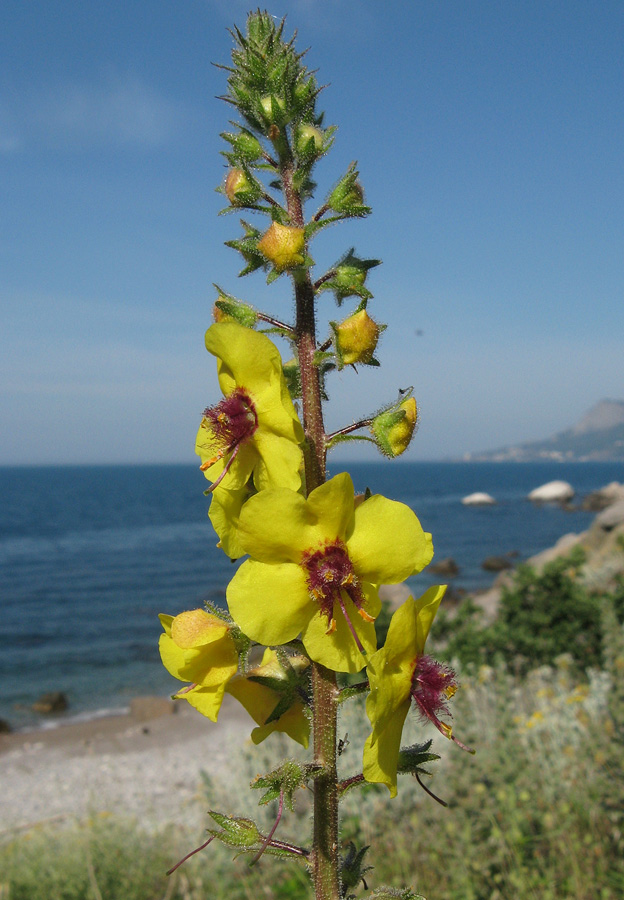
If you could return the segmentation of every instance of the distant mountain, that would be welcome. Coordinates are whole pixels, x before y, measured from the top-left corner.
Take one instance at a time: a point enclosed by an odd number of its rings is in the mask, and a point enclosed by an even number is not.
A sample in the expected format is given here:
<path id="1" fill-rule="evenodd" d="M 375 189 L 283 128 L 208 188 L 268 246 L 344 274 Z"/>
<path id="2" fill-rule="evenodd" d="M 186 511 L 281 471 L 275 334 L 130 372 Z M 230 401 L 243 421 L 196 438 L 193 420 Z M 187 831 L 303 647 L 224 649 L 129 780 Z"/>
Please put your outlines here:
<path id="1" fill-rule="evenodd" d="M 532 462 L 542 460 L 567 461 L 624 461 L 624 401 L 605 399 L 594 406 L 574 425 L 570 428 L 542 441 L 529 442 L 497 450 L 468 454 L 463 458 L 468 461 L 507 461 Z"/>

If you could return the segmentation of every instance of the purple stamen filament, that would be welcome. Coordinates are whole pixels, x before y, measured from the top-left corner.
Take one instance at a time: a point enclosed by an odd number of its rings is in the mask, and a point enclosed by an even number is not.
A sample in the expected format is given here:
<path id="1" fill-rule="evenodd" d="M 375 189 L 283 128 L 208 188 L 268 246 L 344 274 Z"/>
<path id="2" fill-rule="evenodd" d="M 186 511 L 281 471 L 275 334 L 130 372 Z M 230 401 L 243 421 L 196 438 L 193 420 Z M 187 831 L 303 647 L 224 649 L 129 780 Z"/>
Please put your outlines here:
<path id="1" fill-rule="evenodd" d="M 305 552 L 301 563 L 306 573 L 306 579 L 310 595 L 319 605 L 322 614 L 326 616 L 328 624 L 327 634 L 332 633 L 336 628 L 334 609 L 336 602 L 342 612 L 359 651 L 364 654 L 364 648 L 352 622 L 346 607 L 346 598 L 350 599 L 358 612 L 366 621 L 373 621 L 362 607 L 365 599 L 346 549 L 341 540 L 337 539 L 333 542 L 329 542 L 319 550 Z"/>
<path id="2" fill-rule="evenodd" d="M 474 753 L 474 751 L 460 741 L 453 735 L 451 726 L 441 721 L 437 713 L 445 713 L 450 715 L 448 708 L 448 701 L 457 690 L 457 681 L 454 671 L 448 667 L 438 662 L 428 655 L 418 657 L 412 679 L 411 695 L 417 706 L 422 716 L 430 720 L 441 733 L 467 752 Z"/>
<path id="3" fill-rule="evenodd" d="M 252 437 L 258 426 L 258 419 L 254 404 L 248 394 L 241 388 L 237 388 L 217 405 L 204 410 L 203 426 L 211 432 L 217 448 L 214 456 L 201 464 L 200 469 L 205 471 L 229 454 L 231 454 L 218 478 L 213 483 L 209 490 L 213 491 L 220 483 L 230 469 L 242 445 Z"/>
<path id="4" fill-rule="evenodd" d="M 284 795 L 284 790 L 280 791 L 278 812 L 276 820 L 269 833 L 263 842 L 257 854 L 253 858 L 250 863 L 250 867 L 258 861 L 272 841 L 272 838 L 280 822 L 283 811 Z"/>

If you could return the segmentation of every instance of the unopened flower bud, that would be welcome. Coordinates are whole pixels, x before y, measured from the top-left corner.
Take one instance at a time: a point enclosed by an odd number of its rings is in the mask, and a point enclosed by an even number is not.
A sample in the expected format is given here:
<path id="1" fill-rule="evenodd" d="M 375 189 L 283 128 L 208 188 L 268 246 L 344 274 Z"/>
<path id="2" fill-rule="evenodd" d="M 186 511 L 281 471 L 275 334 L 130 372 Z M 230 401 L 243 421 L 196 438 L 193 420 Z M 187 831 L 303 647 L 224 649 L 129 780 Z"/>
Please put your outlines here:
<path id="1" fill-rule="evenodd" d="M 417 405 L 414 397 L 410 396 L 378 414 L 373 420 L 371 430 L 377 445 L 383 454 L 391 458 L 395 458 L 403 453 L 409 445 L 413 436 L 417 422 Z"/>
<path id="2" fill-rule="evenodd" d="M 357 294 L 364 284 L 366 279 L 367 271 L 365 268 L 351 265 L 339 265 L 333 280 L 336 284 L 338 291 L 342 297 L 349 296 L 353 294 Z"/>
<path id="3" fill-rule="evenodd" d="M 225 193 L 230 203 L 235 206 L 243 206 L 255 203 L 258 199 L 260 195 L 260 190 L 257 184 L 252 181 L 242 169 L 236 168 L 232 168 L 228 174 L 225 183 Z"/>
<path id="4" fill-rule="evenodd" d="M 309 124 L 299 125 L 296 131 L 295 142 L 295 148 L 298 155 L 305 158 L 311 158 L 317 155 L 321 152 L 323 145 L 323 132 L 318 128 Z"/>
<path id="5" fill-rule="evenodd" d="M 303 252 L 305 245 L 305 236 L 304 229 L 292 226 L 284 226 L 274 221 L 257 245 L 257 249 L 273 264 L 276 270 L 280 271 L 295 268 L 304 262 Z"/>
<path id="6" fill-rule="evenodd" d="M 272 95 L 268 95 L 263 97 L 260 102 L 267 121 L 271 123 L 275 123 L 277 119 L 282 120 L 282 115 L 278 116 L 274 115 L 274 103 L 281 113 L 285 108 L 285 103 L 282 98 Z"/>
<path id="7" fill-rule="evenodd" d="M 258 315 L 252 306 L 229 296 L 219 295 L 213 309 L 213 317 L 215 322 L 221 322 L 234 321 L 248 328 L 254 328 L 258 319 Z"/>
<path id="8" fill-rule="evenodd" d="M 243 159 L 248 162 L 252 162 L 263 156 L 263 148 L 260 142 L 254 135 L 246 131 L 242 131 L 233 142 L 233 146 L 237 154 Z"/>
<path id="9" fill-rule="evenodd" d="M 383 326 L 379 326 L 368 314 L 364 306 L 339 324 L 330 323 L 334 331 L 339 370 L 349 364 L 376 364 L 373 357 Z"/>
<path id="10" fill-rule="evenodd" d="M 363 190 L 359 182 L 355 181 L 351 184 L 347 184 L 342 180 L 329 196 L 327 203 L 330 208 L 337 212 L 348 212 L 352 206 L 360 206 L 363 202 Z"/>

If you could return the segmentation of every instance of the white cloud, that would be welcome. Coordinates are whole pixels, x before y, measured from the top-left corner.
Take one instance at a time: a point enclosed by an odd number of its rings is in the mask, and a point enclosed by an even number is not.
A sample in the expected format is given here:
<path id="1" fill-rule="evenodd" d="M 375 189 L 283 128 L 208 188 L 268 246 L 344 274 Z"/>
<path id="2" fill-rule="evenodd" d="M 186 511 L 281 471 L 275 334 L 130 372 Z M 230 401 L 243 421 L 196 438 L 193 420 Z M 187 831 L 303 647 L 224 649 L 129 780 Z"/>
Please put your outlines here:
<path id="1" fill-rule="evenodd" d="M 163 97 L 135 76 L 109 78 L 104 84 L 79 85 L 70 83 L 58 86 L 54 91 L 40 101 L 37 118 L 45 128 L 68 139 L 140 145 L 158 145 L 164 143 L 174 136 L 184 118 L 182 110 L 173 102 Z"/>

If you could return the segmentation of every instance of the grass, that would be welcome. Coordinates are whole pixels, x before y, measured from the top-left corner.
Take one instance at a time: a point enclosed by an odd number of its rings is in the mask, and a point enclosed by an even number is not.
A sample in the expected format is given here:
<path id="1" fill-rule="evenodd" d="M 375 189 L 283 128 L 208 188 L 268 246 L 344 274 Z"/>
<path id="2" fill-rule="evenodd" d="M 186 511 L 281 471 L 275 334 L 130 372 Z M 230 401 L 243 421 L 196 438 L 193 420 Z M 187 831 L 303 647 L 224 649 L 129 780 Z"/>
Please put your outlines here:
<path id="1" fill-rule="evenodd" d="M 510 645 L 514 628 L 505 626 L 495 667 L 466 661 L 460 672 L 461 689 L 452 703 L 457 737 L 478 749 L 472 758 L 412 718 L 404 741 L 421 741 L 435 735 L 434 749 L 441 757 L 426 784 L 449 804 L 441 807 L 408 775 L 399 780 L 399 797 L 390 801 L 386 789 L 370 785 L 347 794 L 343 807 L 343 840 L 372 846 L 366 860 L 375 867 L 366 877 L 370 890 L 382 884 L 409 886 L 431 900 L 614 900 L 624 895 L 624 633 L 621 623 L 623 592 L 591 599 L 577 591 L 573 567 L 569 563 L 539 576 L 522 571 L 510 593 L 509 610 L 518 634 Z M 157 834 L 144 832 L 139 823 L 110 816 L 98 816 L 70 827 L 42 828 L 10 836 L 0 847 L 0 900 L 305 900 L 312 895 L 304 868 L 265 857 L 252 869 L 245 857 L 232 862 L 233 850 L 214 843 L 168 878 L 163 873 L 204 837 L 165 827 Z M 271 807 L 256 808 L 257 793 L 245 787 L 258 771 L 267 771 L 294 748 L 277 736 L 241 756 L 241 776 L 236 793 L 206 778 L 207 806 L 239 815 L 253 815 L 264 829 L 275 812 Z M 556 634 L 539 644 L 544 665 L 527 671 L 528 636 L 544 615 L 543 603 L 520 603 L 518 597 L 543 597 L 547 585 L 561 589 L 547 597 L 549 618 L 565 621 L 571 653 L 553 656 L 562 646 Z M 340 720 L 341 735 L 348 736 L 340 761 L 344 778 L 357 772 L 368 728 L 361 697 L 346 704 Z M 309 831 L 309 800 L 304 793 L 296 809 L 280 825 L 279 838 L 299 840 Z M 469 661 L 477 629 L 468 616 L 450 636 L 458 648 L 464 635 Z M 589 643 L 575 638 L 570 600 L 590 617 L 578 616 L 577 632 L 592 626 Z M 600 666 L 584 670 L 581 662 L 587 646 Z M 359 898 L 369 895 L 362 885 L 353 894 Z"/>

